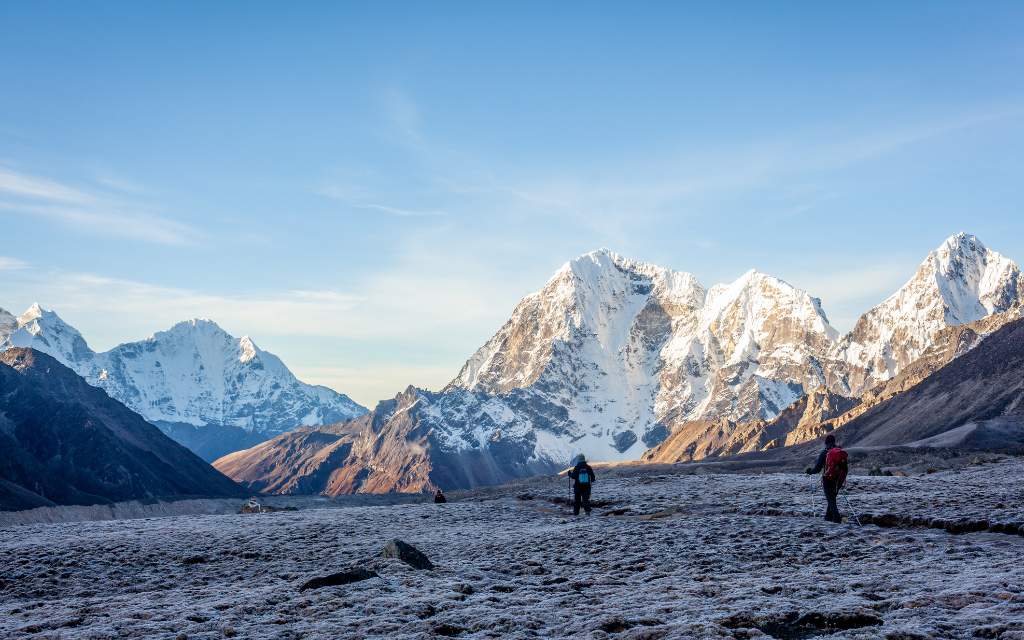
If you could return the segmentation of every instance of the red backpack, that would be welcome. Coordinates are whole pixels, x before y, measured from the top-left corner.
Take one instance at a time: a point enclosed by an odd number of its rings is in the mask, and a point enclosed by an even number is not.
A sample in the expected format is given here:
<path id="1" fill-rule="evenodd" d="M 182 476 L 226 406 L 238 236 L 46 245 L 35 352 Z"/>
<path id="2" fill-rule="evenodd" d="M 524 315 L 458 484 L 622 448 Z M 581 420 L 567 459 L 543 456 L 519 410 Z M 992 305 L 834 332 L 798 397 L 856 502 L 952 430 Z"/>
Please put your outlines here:
<path id="1" fill-rule="evenodd" d="M 823 478 L 830 481 L 836 481 L 838 487 L 842 487 L 845 483 L 848 471 L 848 454 L 842 449 L 838 447 L 834 447 L 828 451 L 826 457 Z"/>

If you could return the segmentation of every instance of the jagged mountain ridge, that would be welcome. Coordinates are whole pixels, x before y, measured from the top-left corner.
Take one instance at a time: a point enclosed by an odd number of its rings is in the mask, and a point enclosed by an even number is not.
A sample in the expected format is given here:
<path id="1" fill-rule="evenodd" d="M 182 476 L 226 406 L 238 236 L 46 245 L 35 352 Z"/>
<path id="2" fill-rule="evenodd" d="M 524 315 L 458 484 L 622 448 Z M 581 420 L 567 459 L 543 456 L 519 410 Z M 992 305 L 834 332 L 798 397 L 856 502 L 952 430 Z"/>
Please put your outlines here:
<path id="1" fill-rule="evenodd" d="M 933 343 L 935 336 L 946 327 L 966 324 L 1020 305 L 1024 295 L 1024 275 L 1014 262 L 985 246 L 973 235 L 959 233 L 949 238 L 927 256 L 911 279 L 890 297 L 863 315 L 850 333 L 844 336 L 838 347 L 839 359 L 850 363 L 849 388 L 842 390 L 847 395 L 858 395 L 878 382 L 892 378 L 902 369 L 919 358 Z"/>
<path id="2" fill-rule="evenodd" d="M 1024 278 L 1015 263 L 986 247 L 972 235 L 959 232 L 929 254 L 906 285 L 862 317 L 852 332 L 841 337 L 829 323 L 818 299 L 775 278 L 751 271 L 730 285 L 718 285 L 705 292 L 693 276 L 627 260 L 605 250 L 588 254 L 564 266 L 540 293 L 525 297 L 507 324 L 471 358 L 451 386 L 501 394 L 516 389 L 536 406 L 551 405 L 567 417 L 561 429 L 571 435 L 573 447 L 598 459 L 636 458 L 635 451 L 614 445 L 652 441 L 691 422 L 718 423 L 726 433 L 738 424 L 765 423 L 817 388 L 839 397 L 852 398 L 893 377 L 925 353 L 944 329 L 1021 306 Z M 593 446 L 591 440 L 610 438 L 615 453 Z M 622 394 L 599 392 L 619 384 L 627 390 Z"/>
<path id="3" fill-rule="evenodd" d="M 920 356 L 896 375 L 865 391 L 856 398 L 845 398 L 824 389 L 815 390 L 799 400 L 770 421 L 721 424 L 698 422 L 683 424 L 664 442 L 644 454 L 643 459 L 648 462 L 668 463 L 731 455 L 800 444 L 814 440 L 836 430 L 877 406 L 911 389 L 954 360 L 962 356 L 1005 325 L 1020 320 L 1024 307 L 1018 306 L 968 323 L 944 328 L 931 338 L 931 344 Z"/>
<path id="4" fill-rule="evenodd" d="M 135 413 L 85 381 L 54 358 L 33 349 L 12 348 L 0 353 L 0 482 L 0 509 L 17 509 L 58 504 L 93 504 L 132 499 L 201 496 L 243 497 L 247 491 L 218 472 Z"/>
<path id="5" fill-rule="evenodd" d="M 572 441 L 573 447 L 596 459 L 631 459 L 664 438 L 674 422 L 711 415 L 743 418 L 772 417 L 808 389 L 826 383 L 822 363 L 837 337 L 817 299 L 771 276 L 751 270 L 733 283 L 705 290 L 694 276 L 627 259 L 604 249 L 568 262 L 540 291 L 523 299 L 500 331 L 471 357 L 448 389 L 460 388 L 500 396 L 516 393 L 515 404 L 556 417 L 557 431 Z"/>
<path id="6" fill-rule="evenodd" d="M 309 385 L 298 381 L 279 358 L 258 348 L 248 336 L 236 339 L 210 320 L 184 321 L 143 341 L 125 343 L 101 354 L 92 350 L 78 331 L 63 321 L 56 313 L 34 305 L 21 316 L 0 335 L 0 351 L 13 347 L 29 347 L 47 353 L 163 430 L 208 460 L 252 445 L 297 426 L 327 424 L 364 414 L 366 410 L 344 395 L 322 386 Z"/>
<path id="7" fill-rule="evenodd" d="M 836 426 L 835 430 L 846 446 L 864 447 L 902 444 L 940 446 L 973 446 L 1019 448 L 1024 445 L 1024 364 L 1024 320 L 1018 317 L 1006 323 L 916 384 L 902 392 L 888 396 L 861 413 Z"/>
<path id="8" fill-rule="evenodd" d="M 418 393 L 410 424 L 430 437 L 418 438 L 407 459 L 398 454 L 395 464 L 417 469 L 419 488 L 446 476 L 470 487 L 476 480 L 450 477 L 442 459 L 453 468 L 467 468 L 463 460 L 485 458 L 492 462 L 513 458 L 516 463 L 498 471 L 499 481 L 542 468 L 557 469 L 580 451 L 597 460 L 634 459 L 672 433 L 679 447 L 695 457 L 781 446 L 794 438 L 813 437 L 820 422 L 856 409 L 848 393 L 890 380 L 906 366 L 901 363 L 923 353 L 948 325 L 984 312 L 1020 307 L 1020 270 L 968 234 L 956 234 L 931 253 L 907 285 L 863 317 L 858 326 L 885 326 L 885 344 L 871 345 L 870 353 L 884 353 L 900 346 L 898 336 L 915 334 L 919 341 L 885 368 L 852 354 L 851 344 L 864 346 L 864 330 L 839 337 L 816 299 L 778 279 L 751 270 L 732 284 L 704 289 L 692 275 L 630 260 L 603 249 L 565 264 L 539 292 L 524 297 L 503 327 L 475 353 L 441 394 Z M 401 430 L 375 430 L 375 447 L 393 452 L 404 451 Z M 290 465 L 274 451 L 278 443 L 268 443 L 256 460 L 277 460 L 274 475 L 285 477 Z M 401 480 L 373 488 L 358 482 L 328 491 L 397 490 Z M 940 309 L 940 321 L 907 312 L 907 308 Z M 229 476 L 245 478 L 244 464 L 237 459 Z M 346 457 L 339 468 L 372 468 Z M 388 424 L 391 413 L 370 419 Z"/>

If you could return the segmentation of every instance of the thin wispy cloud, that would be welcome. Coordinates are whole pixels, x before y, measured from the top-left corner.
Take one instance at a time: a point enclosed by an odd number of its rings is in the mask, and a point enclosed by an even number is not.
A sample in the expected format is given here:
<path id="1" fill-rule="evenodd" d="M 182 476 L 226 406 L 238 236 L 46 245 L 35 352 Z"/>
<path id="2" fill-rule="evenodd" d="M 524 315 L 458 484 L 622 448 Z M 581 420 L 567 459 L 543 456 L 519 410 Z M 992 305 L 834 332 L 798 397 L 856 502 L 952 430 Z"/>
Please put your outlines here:
<path id="1" fill-rule="evenodd" d="M 439 210 L 426 210 L 406 209 L 378 204 L 370 203 L 368 204 L 353 204 L 352 206 L 356 208 L 381 212 L 390 214 L 401 217 L 430 217 L 445 216 L 449 213 Z"/>
<path id="2" fill-rule="evenodd" d="M 0 271 L 11 271 L 25 269 L 29 267 L 29 263 L 16 258 L 4 256 L 0 256 Z"/>
<path id="3" fill-rule="evenodd" d="M 0 192 L 6 199 L 0 201 L 0 211 L 9 215 L 26 215 L 50 220 L 81 233 L 138 240 L 152 243 L 170 245 L 184 245 L 197 244 L 204 235 L 195 228 L 167 217 L 149 212 L 147 206 L 134 203 L 120 197 L 115 197 L 63 184 L 54 180 L 13 171 L 5 167 L 0 167 Z"/>
<path id="4" fill-rule="evenodd" d="M 338 184 L 324 186 L 317 190 L 318 194 L 340 203 L 351 209 L 377 212 L 399 217 L 442 217 L 450 214 L 446 211 L 435 209 L 420 209 L 401 207 L 367 201 L 364 199 L 372 193 L 368 188 L 349 184 Z"/>
<path id="5" fill-rule="evenodd" d="M 90 204 L 96 201 L 95 197 L 82 191 L 45 178 L 30 176 L 0 167 L 0 193 L 5 193 L 10 195 L 54 202 L 81 204 Z"/>

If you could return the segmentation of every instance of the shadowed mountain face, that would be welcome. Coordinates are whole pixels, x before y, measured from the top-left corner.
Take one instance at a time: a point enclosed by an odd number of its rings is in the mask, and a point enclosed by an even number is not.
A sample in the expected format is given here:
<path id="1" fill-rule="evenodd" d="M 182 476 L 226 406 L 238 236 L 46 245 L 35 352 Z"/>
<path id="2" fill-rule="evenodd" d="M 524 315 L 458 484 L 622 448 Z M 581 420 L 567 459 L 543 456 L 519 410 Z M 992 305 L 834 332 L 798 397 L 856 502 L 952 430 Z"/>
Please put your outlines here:
<path id="1" fill-rule="evenodd" d="M 243 497 L 246 491 L 100 389 L 93 387 L 52 357 L 32 349 L 12 348 L 0 354 L 0 473 L 0 509 L 14 509 L 57 504 L 94 504 L 133 499 L 196 496 Z"/>
<path id="2" fill-rule="evenodd" d="M 907 390 L 877 405 L 840 427 L 836 433 L 845 446 L 878 446 L 915 443 L 972 424 L 984 429 L 986 424 L 1004 433 L 1010 424 L 1016 424 L 1018 431 L 1024 428 L 1024 319 L 1011 322 L 984 339 L 975 347 Z M 970 430 L 962 430 L 964 436 L 981 437 Z"/>

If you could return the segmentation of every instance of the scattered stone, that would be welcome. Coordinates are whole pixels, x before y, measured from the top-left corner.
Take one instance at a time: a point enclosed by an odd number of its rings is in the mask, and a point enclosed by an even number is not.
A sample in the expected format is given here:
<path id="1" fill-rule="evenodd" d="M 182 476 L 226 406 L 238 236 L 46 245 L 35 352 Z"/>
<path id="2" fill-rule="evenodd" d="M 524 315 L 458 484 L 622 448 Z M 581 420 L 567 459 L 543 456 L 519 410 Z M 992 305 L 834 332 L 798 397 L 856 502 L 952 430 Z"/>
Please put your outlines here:
<path id="1" fill-rule="evenodd" d="M 413 546 L 403 541 L 396 538 L 388 542 L 381 551 L 380 556 L 388 558 L 395 558 L 414 568 L 430 570 L 434 568 L 433 564 L 427 556 Z"/>
<path id="2" fill-rule="evenodd" d="M 607 618 L 599 623 L 597 629 L 598 629 L 607 633 L 619 633 L 629 629 L 636 625 L 620 616 L 614 616 L 616 617 Z"/>
<path id="3" fill-rule="evenodd" d="M 465 630 L 465 629 L 445 623 L 433 626 L 433 632 L 437 635 L 445 637 L 456 637 L 462 634 Z"/>
<path id="4" fill-rule="evenodd" d="M 312 589 L 317 589 L 330 586 L 339 586 L 378 577 L 376 572 L 360 568 L 353 568 L 340 572 L 310 579 L 299 588 L 300 592 Z"/>
<path id="5" fill-rule="evenodd" d="M 780 640 L 799 640 L 819 635 L 871 626 L 882 626 L 883 620 L 873 613 L 863 611 L 845 612 L 813 612 L 801 614 L 794 611 L 786 613 L 756 616 L 749 614 L 736 614 L 722 621 L 722 626 L 732 629 L 757 629 Z"/>

